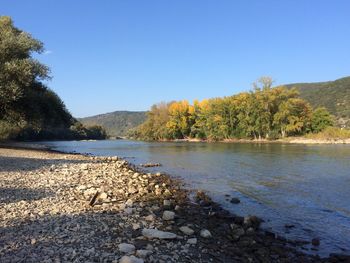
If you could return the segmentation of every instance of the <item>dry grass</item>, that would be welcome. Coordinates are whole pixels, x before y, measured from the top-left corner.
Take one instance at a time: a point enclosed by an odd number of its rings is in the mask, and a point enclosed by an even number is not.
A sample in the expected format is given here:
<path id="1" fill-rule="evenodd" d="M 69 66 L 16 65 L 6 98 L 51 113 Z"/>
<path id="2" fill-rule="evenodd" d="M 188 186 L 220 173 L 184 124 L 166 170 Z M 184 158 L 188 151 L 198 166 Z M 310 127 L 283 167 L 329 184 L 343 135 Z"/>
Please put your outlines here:
<path id="1" fill-rule="evenodd" d="M 332 139 L 350 139 L 350 130 L 337 128 L 338 127 L 327 127 L 326 129 L 318 133 L 314 134 L 307 134 L 305 137 L 309 139 L 327 140 Z"/>

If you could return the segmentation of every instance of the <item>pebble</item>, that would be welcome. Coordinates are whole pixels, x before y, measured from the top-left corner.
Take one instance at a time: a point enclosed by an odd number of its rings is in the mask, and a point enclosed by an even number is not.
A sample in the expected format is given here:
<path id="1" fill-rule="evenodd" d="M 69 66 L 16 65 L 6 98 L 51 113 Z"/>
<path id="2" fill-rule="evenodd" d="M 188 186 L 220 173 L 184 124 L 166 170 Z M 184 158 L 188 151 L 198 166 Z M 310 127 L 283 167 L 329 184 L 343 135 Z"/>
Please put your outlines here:
<path id="1" fill-rule="evenodd" d="M 99 199 L 103 200 L 107 199 L 108 196 L 107 193 L 103 192 L 99 195 Z"/>
<path id="2" fill-rule="evenodd" d="M 179 228 L 181 232 L 182 232 L 186 235 L 192 235 L 194 234 L 194 230 L 190 228 L 187 226 L 183 226 Z"/>
<path id="3" fill-rule="evenodd" d="M 122 243 L 118 245 L 118 248 L 120 252 L 128 254 L 133 254 L 135 251 L 135 246 L 132 244 L 124 243 Z"/>
<path id="4" fill-rule="evenodd" d="M 153 214 L 151 214 L 145 217 L 146 222 L 147 221 L 152 222 L 156 220 L 156 216 Z"/>
<path id="5" fill-rule="evenodd" d="M 200 232 L 200 236 L 204 238 L 211 238 L 212 236 L 210 231 L 206 229 L 202 229 Z"/>
<path id="6" fill-rule="evenodd" d="M 187 243 L 193 245 L 197 244 L 197 238 L 191 238 L 187 240 Z"/>
<path id="7" fill-rule="evenodd" d="M 173 211 L 169 211 L 167 210 L 163 212 L 163 217 L 162 215 L 163 220 L 170 221 L 170 220 L 174 220 L 175 216 L 175 213 Z"/>
<path id="8" fill-rule="evenodd" d="M 174 239 L 178 236 L 175 234 L 170 232 L 166 232 L 155 229 L 143 229 L 142 231 L 142 235 L 148 238 L 153 239 L 151 238 L 166 239 Z"/>

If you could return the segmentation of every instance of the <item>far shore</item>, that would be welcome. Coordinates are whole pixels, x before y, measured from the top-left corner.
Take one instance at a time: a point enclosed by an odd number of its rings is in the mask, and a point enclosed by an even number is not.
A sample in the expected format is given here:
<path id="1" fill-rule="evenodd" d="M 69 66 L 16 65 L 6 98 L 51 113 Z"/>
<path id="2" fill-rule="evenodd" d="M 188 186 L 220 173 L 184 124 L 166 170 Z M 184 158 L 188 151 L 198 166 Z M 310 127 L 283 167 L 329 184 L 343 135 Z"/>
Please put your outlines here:
<path id="1" fill-rule="evenodd" d="M 263 139 L 227 139 L 215 141 L 213 140 L 207 140 L 192 138 L 179 139 L 171 140 L 160 140 L 157 142 L 184 142 L 207 143 L 238 143 L 267 144 L 271 143 L 276 144 L 293 144 L 316 145 L 335 145 L 350 144 L 350 139 L 339 139 L 335 138 L 321 139 L 315 139 L 303 137 L 288 137 L 286 138 L 273 140 Z M 19 141 L 0 141 L 0 147 L 7 148 L 17 148 L 37 150 L 50 150 L 50 148 L 46 146 L 41 144 L 37 144 L 36 141 L 27 142 Z M 133 138 L 121 137 L 116 138 L 108 138 L 111 140 L 134 140 Z M 97 140 L 80 140 L 86 142 L 94 142 Z"/>
<path id="2" fill-rule="evenodd" d="M 302 144 L 350 144 L 350 138 L 348 139 L 335 139 L 337 138 L 330 139 L 332 138 L 326 139 L 314 139 L 303 137 L 288 137 L 286 138 L 273 140 L 265 139 L 227 139 L 215 141 L 216 140 L 207 140 L 192 138 L 179 139 L 169 140 L 160 140 L 160 142 L 200 142 L 213 143 L 217 142 L 224 143 L 279 143 Z"/>
<path id="3" fill-rule="evenodd" d="M 190 198 L 190 192 L 182 187 L 182 182 L 164 174 L 153 174 L 144 172 L 117 157 L 95 157 L 77 154 L 75 155 L 51 151 L 46 148 L 35 148 L 35 144 L 25 150 L 20 143 L 10 148 L 0 144 L 0 200 L 0 215 L 2 219 L 0 223 L 0 243 L 4 246 L 0 251 L 0 258 L 6 262 L 19 262 L 25 260 L 33 262 L 56 260 L 65 261 L 91 261 L 95 260 L 107 262 L 249 262 L 336 262 L 350 260 L 349 256 L 341 255 L 331 255 L 327 258 L 304 254 L 299 248 L 311 242 L 316 250 L 319 240 L 297 241 L 287 240 L 259 227 L 261 220 L 254 216 L 242 217 L 231 214 L 214 202 L 202 191 L 196 192 L 194 200 Z"/>

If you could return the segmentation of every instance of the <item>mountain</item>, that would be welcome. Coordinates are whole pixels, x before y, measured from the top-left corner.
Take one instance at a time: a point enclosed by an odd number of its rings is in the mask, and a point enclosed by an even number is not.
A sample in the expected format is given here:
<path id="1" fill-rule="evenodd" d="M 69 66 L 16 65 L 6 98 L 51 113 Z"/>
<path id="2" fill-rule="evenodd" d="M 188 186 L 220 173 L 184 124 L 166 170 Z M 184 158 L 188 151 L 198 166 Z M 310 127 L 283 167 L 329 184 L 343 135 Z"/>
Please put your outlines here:
<path id="1" fill-rule="evenodd" d="M 146 119 L 146 112 L 142 111 L 137 112 L 127 111 L 116 111 L 114 112 L 108 113 L 79 119 L 80 122 L 87 126 L 98 125 L 104 127 L 108 135 L 113 137 L 116 136 L 125 136 L 128 130 L 137 126 L 144 122 Z"/>
<path id="2" fill-rule="evenodd" d="M 326 107 L 329 111 L 332 114 L 336 117 L 337 123 L 341 126 L 346 127 L 350 127 L 350 77 L 343 77 L 345 78 L 338 79 L 334 81 L 323 82 L 309 83 L 299 83 L 284 85 L 289 88 L 294 87 L 298 89 L 302 98 L 310 102 L 313 107 Z"/>

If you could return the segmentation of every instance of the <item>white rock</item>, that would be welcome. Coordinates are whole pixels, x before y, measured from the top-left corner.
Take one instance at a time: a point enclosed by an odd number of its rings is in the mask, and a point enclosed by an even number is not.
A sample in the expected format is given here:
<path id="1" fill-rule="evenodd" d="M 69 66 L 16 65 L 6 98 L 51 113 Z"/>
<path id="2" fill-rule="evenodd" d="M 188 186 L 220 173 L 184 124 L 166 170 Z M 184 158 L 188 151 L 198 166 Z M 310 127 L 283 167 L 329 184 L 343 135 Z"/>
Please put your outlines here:
<path id="1" fill-rule="evenodd" d="M 132 223 L 132 226 L 133 230 L 137 230 L 141 228 L 141 227 L 140 223 Z"/>
<path id="2" fill-rule="evenodd" d="M 132 244 L 124 243 L 122 243 L 118 245 L 118 247 L 120 251 L 120 252 L 128 254 L 133 254 L 135 251 L 135 246 Z"/>
<path id="3" fill-rule="evenodd" d="M 202 229 L 200 232 L 200 236 L 204 238 L 208 238 L 212 237 L 212 236 L 209 230 L 205 229 Z"/>
<path id="4" fill-rule="evenodd" d="M 173 220 L 175 216 L 175 213 L 171 211 L 166 210 L 166 211 L 163 212 L 163 220 L 170 221 L 168 220 Z"/>
<path id="5" fill-rule="evenodd" d="M 119 263 L 144 263 L 144 260 L 140 258 L 138 258 L 134 256 L 123 256 L 119 261 Z"/>
<path id="6" fill-rule="evenodd" d="M 107 199 L 108 196 L 107 193 L 103 192 L 99 195 L 99 199 L 103 200 Z"/>
<path id="7" fill-rule="evenodd" d="M 174 239 L 178 236 L 175 234 L 170 232 L 166 232 L 155 229 L 143 229 L 142 231 L 142 235 L 148 238 L 168 239 Z"/>
<path id="8" fill-rule="evenodd" d="M 191 238 L 187 240 L 187 243 L 193 245 L 197 244 L 197 238 Z"/>
<path id="9" fill-rule="evenodd" d="M 194 230 L 190 228 L 187 226 L 183 226 L 179 228 L 181 232 L 182 232 L 186 235 L 190 235 L 194 234 Z"/>

